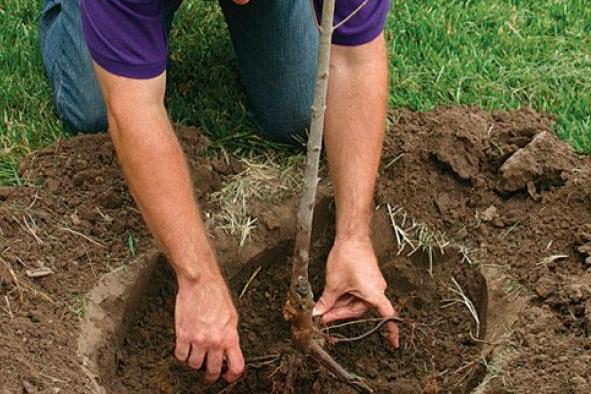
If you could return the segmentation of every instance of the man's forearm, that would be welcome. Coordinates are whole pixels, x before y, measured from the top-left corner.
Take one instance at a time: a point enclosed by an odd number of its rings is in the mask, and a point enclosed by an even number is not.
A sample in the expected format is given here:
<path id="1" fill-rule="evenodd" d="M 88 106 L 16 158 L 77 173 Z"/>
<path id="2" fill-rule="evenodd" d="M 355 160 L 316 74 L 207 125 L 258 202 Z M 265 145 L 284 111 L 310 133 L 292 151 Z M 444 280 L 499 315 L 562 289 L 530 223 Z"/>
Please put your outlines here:
<path id="1" fill-rule="evenodd" d="M 133 96 L 133 88 L 124 98 L 109 95 L 110 90 L 105 86 L 110 129 L 119 162 L 127 180 L 129 188 L 135 199 L 151 232 L 165 253 L 169 256 L 181 285 L 183 281 L 195 281 L 201 276 L 219 273 L 213 252 L 207 240 L 199 210 L 193 194 L 191 179 L 183 152 L 173 131 L 162 101 L 158 94 L 164 82 L 153 85 L 157 92 L 150 92 L 150 100 L 140 96 L 146 94 L 147 88 L 138 89 L 138 97 Z"/>
<path id="2" fill-rule="evenodd" d="M 170 258 L 180 279 L 195 280 L 205 271 L 211 272 L 216 271 L 215 258 L 207 240 L 196 201 L 194 199 L 190 177 L 183 153 L 173 132 L 163 107 L 151 109 L 148 113 L 144 112 L 132 125 L 121 122 L 112 122 L 111 131 L 118 155 L 118 159 L 125 174 L 130 189 L 139 207 L 150 230 L 163 250 Z M 151 130 L 150 135 L 146 137 L 145 130 Z"/>
<path id="3" fill-rule="evenodd" d="M 327 109 L 325 121 L 325 142 L 331 176 L 335 191 L 337 215 L 337 239 L 360 238 L 367 238 L 369 234 L 373 197 L 383 142 L 387 94 L 387 64 L 383 34 L 367 45 L 355 47 L 333 46 L 332 53 Z"/>

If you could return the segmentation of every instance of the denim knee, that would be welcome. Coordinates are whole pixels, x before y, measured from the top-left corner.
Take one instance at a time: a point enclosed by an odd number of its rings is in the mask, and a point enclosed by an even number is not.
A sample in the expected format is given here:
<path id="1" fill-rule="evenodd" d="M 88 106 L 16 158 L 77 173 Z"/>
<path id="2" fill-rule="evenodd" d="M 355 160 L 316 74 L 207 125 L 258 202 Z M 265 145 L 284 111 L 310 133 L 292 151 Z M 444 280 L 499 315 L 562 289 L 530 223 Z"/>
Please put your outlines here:
<path id="1" fill-rule="evenodd" d="M 94 133 L 104 131 L 108 128 L 108 122 L 104 103 L 102 96 L 92 97 L 79 95 L 77 100 L 64 100 L 62 96 L 61 98 L 58 91 L 58 96 L 56 99 L 56 104 L 58 115 L 68 129 L 73 132 Z"/>
<path id="2" fill-rule="evenodd" d="M 310 123 L 311 115 L 311 108 L 297 105 L 297 103 L 292 103 L 295 105 L 283 107 L 279 110 L 272 111 L 268 110 L 258 111 L 254 110 L 254 114 L 262 135 L 269 140 L 282 143 L 292 144 L 296 144 L 301 141 L 305 140 Z"/>

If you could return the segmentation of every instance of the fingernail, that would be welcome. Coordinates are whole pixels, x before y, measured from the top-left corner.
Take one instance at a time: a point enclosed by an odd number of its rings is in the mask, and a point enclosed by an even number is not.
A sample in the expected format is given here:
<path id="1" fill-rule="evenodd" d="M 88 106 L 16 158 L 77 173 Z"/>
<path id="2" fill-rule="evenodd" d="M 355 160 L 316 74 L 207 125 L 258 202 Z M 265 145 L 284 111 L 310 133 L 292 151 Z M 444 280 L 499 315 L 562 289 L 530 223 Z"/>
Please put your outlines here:
<path id="1" fill-rule="evenodd" d="M 316 307 L 314 308 L 312 313 L 313 317 L 316 317 L 322 314 L 319 309 L 319 308 Z"/>

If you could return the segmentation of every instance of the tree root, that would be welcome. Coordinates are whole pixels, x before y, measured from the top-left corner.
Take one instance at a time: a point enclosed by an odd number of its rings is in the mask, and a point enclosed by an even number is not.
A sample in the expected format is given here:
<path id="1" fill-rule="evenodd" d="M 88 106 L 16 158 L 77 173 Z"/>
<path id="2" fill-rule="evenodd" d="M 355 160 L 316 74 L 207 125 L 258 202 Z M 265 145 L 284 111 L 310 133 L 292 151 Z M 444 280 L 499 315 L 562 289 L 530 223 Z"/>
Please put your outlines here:
<path id="1" fill-rule="evenodd" d="M 381 328 L 385 324 L 391 322 L 402 323 L 405 321 L 398 317 L 388 317 L 382 319 L 372 328 L 366 332 L 357 336 L 348 338 L 340 338 L 330 337 L 326 340 L 331 344 L 342 343 L 353 342 L 361 340 L 371 335 Z"/>
<path id="2" fill-rule="evenodd" d="M 359 392 L 364 393 L 374 393 L 374 391 L 366 382 L 362 377 L 349 372 L 344 368 L 327 352 L 323 348 L 317 341 L 311 341 L 308 346 L 308 351 L 323 365 L 335 375 L 338 379 L 347 384 Z"/>

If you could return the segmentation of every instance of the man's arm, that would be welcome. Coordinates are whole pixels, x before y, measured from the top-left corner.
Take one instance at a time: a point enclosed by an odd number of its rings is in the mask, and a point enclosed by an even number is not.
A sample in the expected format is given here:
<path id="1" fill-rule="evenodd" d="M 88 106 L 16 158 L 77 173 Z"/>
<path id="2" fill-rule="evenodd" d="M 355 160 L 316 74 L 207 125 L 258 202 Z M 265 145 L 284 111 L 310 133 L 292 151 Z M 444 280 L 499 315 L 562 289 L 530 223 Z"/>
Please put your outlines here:
<path id="1" fill-rule="evenodd" d="M 214 252 L 208 241 L 193 192 L 188 167 L 179 143 L 173 131 L 164 106 L 165 74 L 149 79 L 134 79 L 117 76 L 95 64 L 96 73 L 107 108 L 110 132 L 117 154 L 118 159 L 132 194 L 149 228 L 159 245 L 169 258 L 177 276 L 178 288 L 175 311 L 176 335 L 177 339 L 175 354 L 180 361 L 187 361 L 192 368 L 200 368 L 207 355 L 206 380 L 215 381 L 219 378 L 223 359 L 227 359 L 228 369 L 224 379 L 235 381 L 243 373 L 244 361 L 240 350 L 237 329 L 238 317 L 227 288 L 218 268 Z"/>
<path id="2" fill-rule="evenodd" d="M 383 33 L 367 44 L 357 46 L 332 45 L 330 77 L 325 122 L 325 141 L 330 171 L 335 193 L 337 217 L 335 241 L 327 262 L 327 285 L 315 311 L 316 315 L 322 315 L 325 322 L 356 317 L 365 313 L 368 308 L 373 308 L 384 317 L 396 315 L 395 310 L 384 294 L 387 285 L 380 271 L 370 238 L 370 226 L 373 207 L 373 197 L 383 142 L 387 94 L 387 61 Z M 399 344 L 398 327 L 394 324 L 389 324 L 389 339 L 396 348 Z"/>

